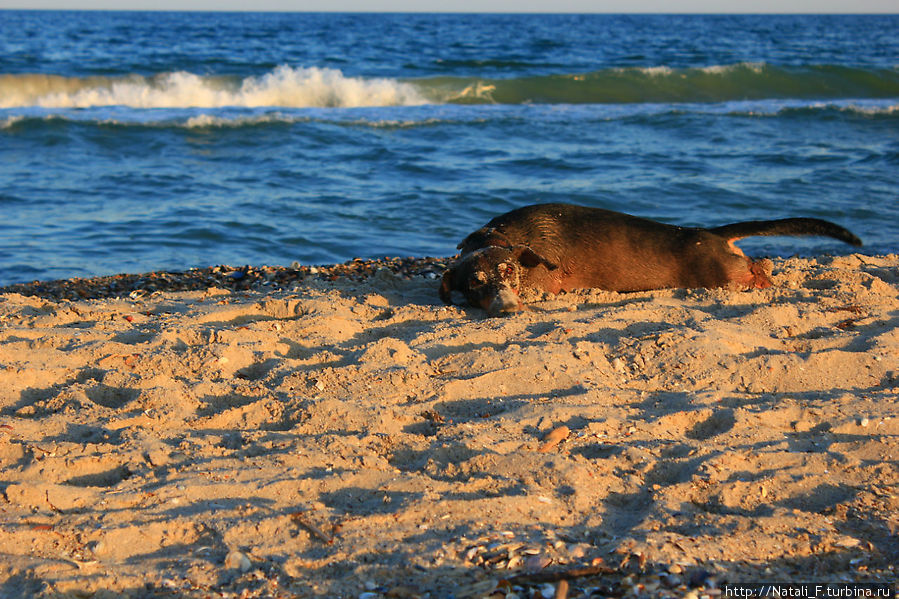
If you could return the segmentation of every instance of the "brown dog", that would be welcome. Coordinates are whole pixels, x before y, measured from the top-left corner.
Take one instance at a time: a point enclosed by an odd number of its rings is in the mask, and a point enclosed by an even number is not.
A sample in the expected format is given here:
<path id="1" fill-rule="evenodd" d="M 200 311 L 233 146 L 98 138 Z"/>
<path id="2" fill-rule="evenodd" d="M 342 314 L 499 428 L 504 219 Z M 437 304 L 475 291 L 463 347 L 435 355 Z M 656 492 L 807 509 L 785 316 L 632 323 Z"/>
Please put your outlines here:
<path id="1" fill-rule="evenodd" d="M 461 291 L 472 305 L 485 308 L 491 316 L 522 309 L 520 293 L 526 291 L 557 293 L 582 288 L 595 288 L 623 292 L 667 288 L 727 287 L 737 289 L 765 288 L 772 285 L 770 260 L 751 261 L 733 242 L 744 237 L 782 235 L 802 236 L 813 235 L 829 236 L 856 246 L 862 245 L 860 239 L 844 228 L 824 220 L 805 218 L 744 222 L 706 229 L 674 226 L 617 212 L 567 204 L 538 204 L 520 208 L 494 218 L 484 227 L 467 236 L 457 247 L 462 251 L 459 259 L 444 275 L 440 290 L 441 300 L 451 304 L 451 291 Z"/>

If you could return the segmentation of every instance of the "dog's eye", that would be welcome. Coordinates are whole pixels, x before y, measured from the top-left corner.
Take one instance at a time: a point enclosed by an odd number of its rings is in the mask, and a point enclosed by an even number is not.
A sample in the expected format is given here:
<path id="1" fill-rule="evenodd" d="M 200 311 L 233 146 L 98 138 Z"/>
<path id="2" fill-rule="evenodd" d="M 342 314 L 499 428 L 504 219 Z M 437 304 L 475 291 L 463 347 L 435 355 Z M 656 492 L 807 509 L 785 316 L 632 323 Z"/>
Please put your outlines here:
<path id="1" fill-rule="evenodd" d="M 483 286 L 487 281 L 487 277 L 485 273 L 479 271 L 474 274 L 469 280 L 469 287 L 473 288 Z"/>
<path id="2" fill-rule="evenodd" d="M 507 263 L 502 263 L 497 266 L 498 273 L 502 276 L 511 276 L 514 271 L 513 267 Z"/>

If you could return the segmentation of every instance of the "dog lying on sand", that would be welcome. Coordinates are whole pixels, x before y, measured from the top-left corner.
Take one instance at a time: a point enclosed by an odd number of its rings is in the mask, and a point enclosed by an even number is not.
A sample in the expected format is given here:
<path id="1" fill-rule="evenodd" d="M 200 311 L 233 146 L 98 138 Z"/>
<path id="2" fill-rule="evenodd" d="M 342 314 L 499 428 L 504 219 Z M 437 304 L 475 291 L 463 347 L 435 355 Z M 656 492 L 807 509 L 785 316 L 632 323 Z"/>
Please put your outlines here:
<path id="1" fill-rule="evenodd" d="M 724 287 L 742 290 L 770 287 L 772 263 L 768 260 L 753 261 L 734 245 L 735 241 L 750 236 L 828 236 L 856 246 L 862 245 L 861 240 L 847 229 L 825 220 L 804 218 L 741 222 L 712 228 L 679 227 L 617 212 L 568 204 L 555 203 L 525 206 L 496 217 L 481 228 L 467 236 L 458 246 L 460 257 L 444 274 L 440 289 L 440 298 L 449 305 L 452 291 L 460 291 L 471 305 L 485 309 L 492 316 L 522 310 L 521 291 L 556 293 L 588 287 L 623 292 L 667 288 L 707 288 Z"/>

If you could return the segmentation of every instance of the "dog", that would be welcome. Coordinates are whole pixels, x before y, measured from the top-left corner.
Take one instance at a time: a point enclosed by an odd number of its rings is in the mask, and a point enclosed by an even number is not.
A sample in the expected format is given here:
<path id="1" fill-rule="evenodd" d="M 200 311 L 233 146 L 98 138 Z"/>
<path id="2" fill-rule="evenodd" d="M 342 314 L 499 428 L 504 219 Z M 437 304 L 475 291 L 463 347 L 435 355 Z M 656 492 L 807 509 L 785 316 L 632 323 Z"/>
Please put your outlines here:
<path id="1" fill-rule="evenodd" d="M 847 229 L 828 221 L 811 218 L 740 222 L 713 228 L 680 227 L 609 210 L 559 203 L 525 206 L 496 217 L 464 239 L 458 246 L 461 255 L 443 276 L 439 292 L 442 301 L 450 305 L 452 291 L 460 291 L 471 305 L 485 309 L 491 317 L 523 309 L 521 291 L 556 293 L 586 288 L 625 292 L 667 288 L 711 288 L 722 287 L 742 290 L 768 288 L 773 284 L 770 276 L 773 265 L 770 260 L 751 261 L 733 242 L 748 236 L 828 236 L 855 246 L 862 246 L 861 240 Z"/>

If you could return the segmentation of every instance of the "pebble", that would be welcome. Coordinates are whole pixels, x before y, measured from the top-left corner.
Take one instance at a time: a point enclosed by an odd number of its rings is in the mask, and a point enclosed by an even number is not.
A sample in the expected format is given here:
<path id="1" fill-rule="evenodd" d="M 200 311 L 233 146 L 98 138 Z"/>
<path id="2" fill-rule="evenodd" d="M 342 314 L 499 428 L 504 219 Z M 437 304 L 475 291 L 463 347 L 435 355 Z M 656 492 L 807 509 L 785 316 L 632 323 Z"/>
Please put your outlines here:
<path id="1" fill-rule="evenodd" d="M 248 557 L 243 553 L 234 549 L 233 551 L 229 552 L 225 558 L 224 565 L 226 569 L 236 569 L 243 573 L 248 571 L 251 567 L 251 563 Z"/>
<path id="2" fill-rule="evenodd" d="M 581 559 L 587 556 L 588 553 L 592 547 L 592 545 L 585 543 L 578 543 L 570 547 L 568 551 L 570 557 L 574 559 Z"/>
<path id="3" fill-rule="evenodd" d="M 861 417 L 857 422 L 859 426 L 863 427 L 867 427 L 869 424 L 869 419 L 866 417 Z"/>

